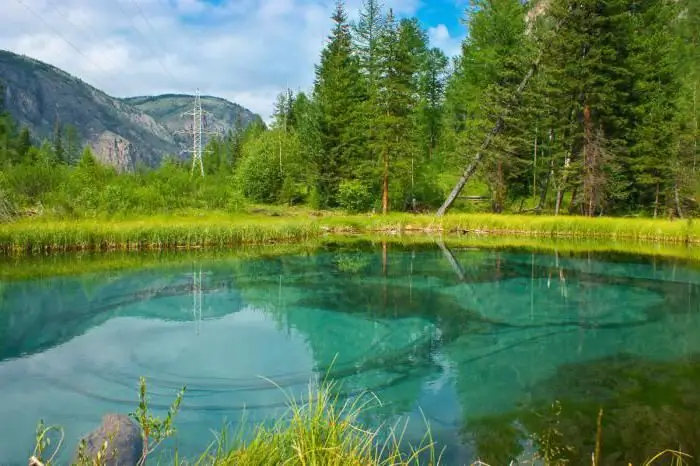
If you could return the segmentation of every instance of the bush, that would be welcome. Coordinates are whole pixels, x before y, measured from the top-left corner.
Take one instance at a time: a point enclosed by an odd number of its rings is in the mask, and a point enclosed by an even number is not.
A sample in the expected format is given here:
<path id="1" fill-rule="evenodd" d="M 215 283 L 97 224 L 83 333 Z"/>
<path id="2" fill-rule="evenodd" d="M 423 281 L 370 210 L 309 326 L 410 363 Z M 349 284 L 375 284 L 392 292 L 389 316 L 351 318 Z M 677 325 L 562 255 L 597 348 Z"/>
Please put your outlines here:
<path id="1" fill-rule="evenodd" d="M 338 198 L 339 205 L 350 213 L 355 213 L 369 210 L 372 205 L 373 196 L 369 187 L 359 180 L 353 180 L 349 181 L 344 181 L 339 185 Z"/>

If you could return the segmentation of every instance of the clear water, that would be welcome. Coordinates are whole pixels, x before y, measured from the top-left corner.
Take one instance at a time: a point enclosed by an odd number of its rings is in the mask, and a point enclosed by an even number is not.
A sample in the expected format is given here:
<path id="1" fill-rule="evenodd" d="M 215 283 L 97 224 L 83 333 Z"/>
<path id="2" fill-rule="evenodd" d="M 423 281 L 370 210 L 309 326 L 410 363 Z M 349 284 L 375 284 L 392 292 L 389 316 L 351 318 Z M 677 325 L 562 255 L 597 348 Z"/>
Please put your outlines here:
<path id="1" fill-rule="evenodd" d="M 416 442 L 424 433 L 423 412 L 438 443 L 445 448 L 446 464 L 467 464 L 478 456 L 496 463 L 530 455 L 540 444 L 531 439 L 551 427 L 554 418 L 574 461 L 590 458 L 598 408 L 605 408 L 605 460 L 611 464 L 682 444 L 687 452 L 700 442 L 700 422 L 694 419 L 700 404 L 697 387 L 700 380 L 700 274 L 692 265 L 635 257 L 586 257 L 437 247 L 356 246 L 328 247 L 313 254 L 269 258 L 204 261 L 195 258 L 188 266 L 61 277 L 4 283 L 0 289 L 0 464 L 26 464 L 38 420 L 63 426 L 67 438 L 64 459 L 70 458 L 79 437 L 94 428 L 106 412 L 130 412 L 136 405 L 138 376 L 146 376 L 154 408 L 165 408 L 181 385 L 189 386 L 177 421 L 179 453 L 186 456 L 198 454 L 225 422 L 235 427 L 244 414 L 247 421 L 264 421 L 283 414 L 286 395 L 270 379 L 294 396 L 302 397 L 309 382 L 330 373 L 347 396 L 372 389 L 385 404 L 368 415 L 367 423 L 408 419 L 405 439 Z M 562 402 L 561 414 L 555 417 L 554 400 Z"/>

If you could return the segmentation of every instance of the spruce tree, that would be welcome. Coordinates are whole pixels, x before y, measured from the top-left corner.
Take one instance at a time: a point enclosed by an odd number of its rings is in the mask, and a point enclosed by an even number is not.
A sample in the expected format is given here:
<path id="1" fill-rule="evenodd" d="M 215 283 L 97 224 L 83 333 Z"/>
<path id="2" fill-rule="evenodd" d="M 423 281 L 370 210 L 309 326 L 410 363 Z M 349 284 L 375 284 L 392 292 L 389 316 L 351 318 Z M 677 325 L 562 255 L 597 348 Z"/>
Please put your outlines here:
<path id="1" fill-rule="evenodd" d="M 31 133 L 27 127 L 23 127 L 19 134 L 18 139 L 17 137 L 16 152 L 18 161 L 28 161 L 29 152 L 32 146 Z"/>
<path id="2" fill-rule="evenodd" d="M 390 189 L 390 176 L 394 175 L 397 194 L 403 195 L 404 199 L 400 199 L 394 204 L 400 206 L 402 202 L 409 201 L 404 197 L 407 193 L 406 181 L 410 176 L 410 161 L 415 149 L 415 134 L 411 118 L 416 106 L 415 78 L 416 64 L 415 58 L 412 54 L 415 50 L 415 45 L 412 25 L 406 23 L 398 24 L 391 9 L 387 17 L 387 22 L 379 42 L 379 54 L 382 82 L 379 94 L 379 102 L 380 114 L 377 147 L 382 159 L 382 210 L 384 214 L 388 213 L 390 205 L 389 193 Z"/>
<path id="3" fill-rule="evenodd" d="M 320 207 L 331 207 L 337 205 L 337 193 L 340 182 L 352 176 L 352 168 L 362 155 L 362 132 L 356 129 L 362 101 L 364 97 L 363 86 L 358 60 L 353 51 L 351 34 L 343 1 L 338 1 L 332 18 L 335 24 L 328 43 L 321 55 L 321 61 L 316 70 L 316 78 L 314 88 L 314 99 L 318 105 L 320 150 L 314 161 L 315 185 Z"/>

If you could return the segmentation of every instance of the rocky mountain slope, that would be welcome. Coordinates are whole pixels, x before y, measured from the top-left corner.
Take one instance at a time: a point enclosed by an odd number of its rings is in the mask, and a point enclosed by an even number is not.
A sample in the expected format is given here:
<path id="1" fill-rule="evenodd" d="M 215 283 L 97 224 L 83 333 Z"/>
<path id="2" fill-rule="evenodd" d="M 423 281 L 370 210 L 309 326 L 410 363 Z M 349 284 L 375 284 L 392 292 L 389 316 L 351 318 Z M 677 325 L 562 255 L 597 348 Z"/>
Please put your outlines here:
<path id="1" fill-rule="evenodd" d="M 173 133 L 191 124 L 190 120 L 183 116 L 183 113 L 192 111 L 194 101 L 192 95 L 172 94 L 134 97 L 121 99 L 126 103 L 153 117 L 157 122 L 164 126 Z M 261 121 L 260 116 L 241 106 L 221 98 L 210 96 L 201 96 L 202 107 L 206 114 L 206 128 L 211 131 L 225 132 L 234 127 L 244 128 L 254 121 Z"/>
<path id="2" fill-rule="evenodd" d="M 20 126 L 27 126 L 35 137 L 42 138 L 51 136 L 57 120 L 63 125 L 73 125 L 82 141 L 91 145 L 100 160 L 123 171 L 131 170 L 140 162 L 148 166 L 157 166 L 166 154 L 178 155 L 186 145 L 186 138 L 173 134 L 177 130 L 186 128 L 188 122 L 180 116 L 182 112 L 188 110 L 193 100 L 193 96 L 162 96 L 121 99 L 110 96 L 77 78 L 55 67 L 31 58 L 0 50 L 0 82 L 5 88 L 5 106 Z M 228 129 L 239 120 L 244 126 L 259 116 L 233 103 L 217 98 L 203 98 L 203 108 L 210 111 L 215 128 Z"/>

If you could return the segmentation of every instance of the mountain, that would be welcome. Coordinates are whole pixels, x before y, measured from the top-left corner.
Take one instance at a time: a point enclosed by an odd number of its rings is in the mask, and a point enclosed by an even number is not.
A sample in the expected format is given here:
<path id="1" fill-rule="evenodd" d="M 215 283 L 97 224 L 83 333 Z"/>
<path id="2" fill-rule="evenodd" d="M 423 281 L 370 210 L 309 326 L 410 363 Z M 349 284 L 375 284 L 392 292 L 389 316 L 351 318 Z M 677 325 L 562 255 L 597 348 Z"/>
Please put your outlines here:
<path id="1" fill-rule="evenodd" d="M 74 126 L 83 144 L 90 144 L 99 160 L 122 171 L 132 170 L 138 162 L 152 167 L 158 165 L 165 155 L 179 155 L 183 149 L 188 147 L 186 137 L 173 134 L 177 130 L 186 128 L 187 120 L 179 115 L 194 101 L 194 96 L 172 95 L 124 99 L 112 97 L 77 78 L 55 67 L 28 57 L 0 50 L 0 82 L 5 88 L 4 104 L 7 109 L 20 126 L 27 126 L 36 138 L 51 137 L 56 123 Z M 203 100 L 203 109 L 210 111 L 216 128 L 229 129 L 238 119 L 244 125 L 259 117 L 248 110 L 223 99 L 208 97 Z"/>
<path id="2" fill-rule="evenodd" d="M 183 113 L 193 111 L 194 97 L 190 95 L 174 94 L 163 94 L 165 95 L 133 97 L 122 99 L 126 103 L 140 110 L 154 118 L 157 122 L 164 126 L 173 133 L 191 126 L 191 120 L 184 117 Z M 225 132 L 234 127 L 244 128 L 254 121 L 262 121 L 260 116 L 243 107 L 222 98 L 210 96 L 201 96 L 201 105 L 206 114 L 206 129 L 212 131 Z"/>

